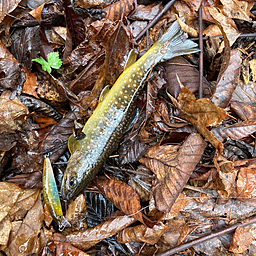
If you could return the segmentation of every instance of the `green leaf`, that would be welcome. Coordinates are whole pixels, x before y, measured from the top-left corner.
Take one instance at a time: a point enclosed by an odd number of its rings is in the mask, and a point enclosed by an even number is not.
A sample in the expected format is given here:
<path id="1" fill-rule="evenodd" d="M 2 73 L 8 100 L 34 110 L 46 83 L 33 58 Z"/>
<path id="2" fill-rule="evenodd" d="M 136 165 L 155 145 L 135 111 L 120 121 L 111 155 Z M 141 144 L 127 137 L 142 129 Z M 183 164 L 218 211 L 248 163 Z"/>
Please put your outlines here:
<path id="1" fill-rule="evenodd" d="M 53 53 L 49 53 L 47 56 L 48 62 L 51 67 L 55 69 L 59 69 L 61 67 L 62 63 L 62 62 L 59 58 L 59 53 L 57 52 L 51 52 Z"/>
<path id="2" fill-rule="evenodd" d="M 43 59 L 41 55 L 40 58 L 32 59 L 32 61 L 34 61 L 42 65 L 42 68 L 43 70 L 49 72 L 47 73 L 51 73 L 51 68 L 48 62 Z"/>
<path id="3" fill-rule="evenodd" d="M 62 63 L 62 62 L 59 57 L 59 53 L 57 52 L 52 52 L 47 55 L 48 62 L 41 57 L 43 56 L 40 56 L 40 58 L 33 59 L 32 61 L 34 61 L 42 65 L 42 68 L 43 70 L 49 72 L 47 73 L 51 73 L 51 68 L 58 69 L 61 67 Z"/>

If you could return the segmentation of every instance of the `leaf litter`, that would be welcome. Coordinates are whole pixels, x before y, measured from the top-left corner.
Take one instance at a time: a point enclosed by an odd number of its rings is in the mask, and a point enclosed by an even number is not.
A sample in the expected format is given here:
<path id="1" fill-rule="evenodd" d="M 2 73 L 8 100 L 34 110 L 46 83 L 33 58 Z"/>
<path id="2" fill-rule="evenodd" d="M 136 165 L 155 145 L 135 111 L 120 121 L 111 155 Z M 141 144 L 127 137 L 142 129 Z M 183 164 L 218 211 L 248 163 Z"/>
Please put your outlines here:
<path id="1" fill-rule="evenodd" d="M 8 255 L 90 255 L 154 255 L 162 255 L 164 251 L 173 249 L 177 255 L 181 245 L 183 255 L 214 255 L 219 253 L 255 255 L 255 224 L 241 227 L 238 223 L 247 221 L 255 215 L 255 153 L 255 48 L 254 41 L 255 1 L 214 1 L 176 1 L 159 19 L 158 15 L 169 2 L 124 0 L 94 1 L 63 1 L 37 2 L 9 1 L 8 7 L 4 2 L 0 4 L 0 148 L 1 199 L 0 238 L 1 251 Z M 175 58 L 152 69 L 137 102 L 138 114 L 112 154 L 107 160 L 101 172 L 79 197 L 69 204 L 62 202 L 64 213 L 71 226 L 60 233 L 41 199 L 43 156 L 48 156 L 53 163 L 58 189 L 67 163 L 67 139 L 73 134 L 79 139 L 80 129 L 96 108 L 102 89 L 111 86 L 123 71 L 130 49 L 137 51 L 138 57 L 142 56 L 157 39 L 177 17 L 182 28 L 191 37 L 200 37 L 198 18 L 202 3 L 203 34 L 209 37 L 204 39 L 203 98 L 199 98 L 198 54 Z M 45 61 L 50 52 L 59 56 L 64 65 L 52 69 L 52 78 L 31 60 L 41 56 Z M 156 25 L 147 31 L 142 40 L 136 42 L 135 38 L 152 21 Z M 224 232 L 211 240 L 206 240 L 214 230 Z M 205 238 L 204 242 L 192 244 L 195 238 Z M 227 230 L 236 222 L 233 234 Z M 242 37 L 248 32 L 252 37 Z M 179 20 L 183 15 L 186 21 Z"/>

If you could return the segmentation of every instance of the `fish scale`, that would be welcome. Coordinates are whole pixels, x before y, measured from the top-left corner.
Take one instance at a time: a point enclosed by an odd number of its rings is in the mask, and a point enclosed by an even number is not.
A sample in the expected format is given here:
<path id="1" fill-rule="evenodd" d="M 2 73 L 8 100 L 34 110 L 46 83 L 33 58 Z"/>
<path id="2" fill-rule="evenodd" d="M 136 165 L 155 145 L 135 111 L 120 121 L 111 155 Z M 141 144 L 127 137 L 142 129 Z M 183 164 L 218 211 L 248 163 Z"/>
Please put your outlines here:
<path id="1" fill-rule="evenodd" d="M 106 159 L 114 149 L 125 131 L 130 121 L 132 112 L 135 105 L 137 96 L 141 89 L 142 85 L 151 69 L 158 63 L 180 55 L 196 52 L 198 51 L 196 44 L 190 40 L 183 38 L 183 33 L 180 29 L 178 22 L 176 20 L 167 31 L 141 58 L 124 70 L 102 102 L 99 103 L 92 116 L 88 119 L 82 131 L 85 135 L 85 139 L 77 140 L 72 136 L 69 140 L 69 148 L 72 153 L 63 178 L 61 190 L 63 198 L 69 201 L 73 199 L 90 183 L 93 178 L 101 169 Z"/>

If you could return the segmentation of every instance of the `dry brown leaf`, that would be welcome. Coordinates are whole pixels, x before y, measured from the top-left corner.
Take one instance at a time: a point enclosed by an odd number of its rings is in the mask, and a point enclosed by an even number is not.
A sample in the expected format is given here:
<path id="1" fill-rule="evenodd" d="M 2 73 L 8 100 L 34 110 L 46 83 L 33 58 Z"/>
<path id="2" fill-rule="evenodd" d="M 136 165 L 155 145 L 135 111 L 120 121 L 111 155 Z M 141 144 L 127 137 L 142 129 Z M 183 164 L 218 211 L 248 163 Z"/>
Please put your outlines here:
<path id="1" fill-rule="evenodd" d="M 218 173 L 218 177 L 214 180 L 215 188 L 222 199 L 229 199 L 235 187 L 235 180 L 237 176 L 237 171 L 234 167 L 233 162 L 227 160 L 223 157 L 218 155 L 218 159 L 215 159 L 214 163 Z"/>
<path id="2" fill-rule="evenodd" d="M 0 223 L 0 245 L 4 245 L 6 246 L 8 244 L 9 238 L 10 233 L 12 229 L 12 225 L 11 220 L 9 216 L 5 217 Z"/>
<path id="3" fill-rule="evenodd" d="M 250 4 L 247 3 L 243 1 L 231 0 L 221 0 L 222 6 L 219 6 L 219 7 L 223 14 L 230 18 L 234 19 L 238 19 L 243 20 L 249 22 L 251 22 L 251 19 L 249 18 L 250 14 Z"/>
<path id="4" fill-rule="evenodd" d="M 255 104 L 256 92 L 256 83 L 249 81 L 249 83 L 247 84 L 240 80 L 238 85 L 235 90 L 233 94 L 232 101 L 242 102 L 245 103 L 251 103 Z"/>
<path id="5" fill-rule="evenodd" d="M 16 96 L 14 100 L 10 100 L 11 94 L 11 92 L 6 90 L 7 91 L 4 91 L 0 97 L 0 134 L 3 133 L 7 134 L 11 133 L 15 133 L 17 130 L 21 130 L 20 123 L 21 122 L 17 122 L 19 118 L 29 113 L 27 108 L 21 103 L 17 97 Z"/>
<path id="6" fill-rule="evenodd" d="M 32 253 L 38 253 L 42 250 L 41 245 L 39 242 L 39 236 L 40 232 L 43 222 L 43 209 L 41 199 L 39 196 L 37 201 L 34 205 L 28 212 L 15 236 L 10 243 L 7 248 L 8 248 L 7 254 L 10 255 L 17 255 L 21 256 L 23 255 L 25 256 Z"/>
<path id="7" fill-rule="evenodd" d="M 156 223 L 153 222 L 146 218 L 143 214 L 141 210 L 140 198 L 139 197 L 137 193 L 132 187 L 125 183 L 121 181 L 115 180 L 111 180 L 101 177 L 95 177 L 94 182 L 97 187 L 102 194 L 109 200 L 119 209 L 125 213 L 125 214 L 133 216 L 136 219 L 147 226 L 152 228 Z"/>
<path id="8" fill-rule="evenodd" d="M 250 68 L 252 71 L 252 79 L 254 83 L 256 80 L 256 59 L 253 59 L 249 61 Z"/>
<path id="9" fill-rule="evenodd" d="M 213 7 L 204 7 L 205 9 L 219 25 L 221 25 L 223 29 L 229 40 L 230 45 L 231 47 L 236 40 L 239 35 L 237 27 L 234 21 L 230 18 L 229 18 L 217 10 L 217 8 Z M 214 35 L 215 36 L 221 36 L 222 34 L 220 30 L 219 29 L 219 33 Z M 208 36 L 208 33 L 207 35 L 205 29 L 202 33 Z M 212 22 L 212 20 L 207 20 L 210 22 Z M 212 34 L 211 32 L 211 36 L 213 36 Z"/>
<path id="10" fill-rule="evenodd" d="M 149 149 L 149 152 L 139 161 L 143 164 L 153 172 L 154 172 L 156 176 L 156 180 L 152 190 L 158 211 L 169 212 L 172 206 L 178 197 L 190 176 L 196 165 L 200 159 L 206 145 L 205 141 L 202 138 L 199 134 L 191 134 L 185 141 L 181 147 L 169 145 L 170 146 L 155 146 Z"/>
<path id="11" fill-rule="evenodd" d="M 239 140 L 252 134 L 256 131 L 256 121 L 246 121 L 242 122 L 239 122 L 229 126 L 222 128 L 214 128 L 211 130 L 214 135 L 218 140 L 222 141 L 228 138 L 231 138 L 235 140 Z"/>
<path id="12" fill-rule="evenodd" d="M 80 250 L 73 246 L 69 243 L 65 242 L 61 243 L 58 243 L 55 245 L 56 249 L 56 256 L 90 256 L 90 255 Z"/>
<path id="13" fill-rule="evenodd" d="M 120 20 L 123 16 L 123 18 L 125 17 L 132 12 L 133 9 L 137 7 L 136 6 L 137 1 L 133 0 L 120 0 L 104 8 L 106 14 L 105 18 L 113 21 Z"/>
<path id="14" fill-rule="evenodd" d="M 65 236 L 55 233 L 53 238 L 55 241 L 68 242 L 80 249 L 85 250 L 89 249 L 89 248 L 108 237 L 112 236 L 118 232 L 132 224 L 136 221 L 136 219 L 130 216 L 124 215 L 126 216 L 120 216 L 113 219 L 108 220 L 104 221 L 100 224 L 92 228 L 90 228 L 84 231 L 75 232 L 69 235 Z"/>
<path id="15" fill-rule="evenodd" d="M 158 242 L 158 241 L 163 234 L 165 232 L 169 229 L 168 225 L 162 225 L 156 225 L 152 228 L 148 228 L 144 225 L 138 225 L 134 227 L 129 227 L 121 231 L 117 234 L 117 241 L 120 243 L 129 243 L 133 241 L 140 242 L 144 242 L 153 245 Z"/>
<path id="16" fill-rule="evenodd" d="M 254 240 L 254 238 L 248 227 L 238 227 L 235 232 L 233 236 L 233 237 L 229 250 L 236 254 L 239 254 L 245 252 L 249 247 Z"/>
<path id="17" fill-rule="evenodd" d="M 36 92 L 37 86 L 37 79 L 35 73 L 31 73 L 27 68 L 24 68 L 26 76 L 26 80 L 23 86 L 22 91 L 22 92 L 33 96 L 37 98 L 39 98 Z"/>
<path id="18" fill-rule="evenodd" d="M 217 107 L 214 104 L 211 100 L 204 98 L 196 100 L 195 96 L 186 88 L 182 88 L 180 93 L 178 97 L 178 103 L 179 103 L 178 107 L 182 109 L 181 115 L 184 119 L 191 123 L 202 136 L 206 139 L 221 153 L 223 149 L 223 145 L 206 127 L 210 126 L 214 126 L 220 124 L 222 120 L 227 114 L 225 110 Z"/>
<path id="19" fill-rule="evenodd" d="M 256 120 L 256 104 L 250 103 L 247 104 L 242 102 L 232 101 L 230 107 L 243 121 L 252 120 Z"/>
<path id="20" fill-rule="evenodd" d="M 233 194 L 233 197 L 245 203 L 254 207 L 256 206 L 256 164 L 254 162 L 247 167 L 248 166 L 240 168 L 239 167 L 239 172 L 237 177 L 236 186 L 235 190 Z"/>
<path id="21" fill-rule="evenodd" d="M 44 7 L 44 6 L 48 1 L 44 3 L 36 8 L 29 12 L 29 14 L 35 18 L 38 22 L 40 25 L 42 20 L 41 14 Z"/>
<path id="22" fill-rule="evenodd" d="M 12 208 L 18 199 L 22 190 L 17 186 L 15 184 L 4 182 L 0 182 L 0 203 L 1 207 L 0 214 L 0 221 L 1 221 L 5 218 Z"/>
<path id="23" fill-rule="evenodd" d="M 80 6 L 84 8 L 84 9 L 101 7 L 101 8 L 106 6 L 112 3 L 114 1 L 112 0 L 77 0 L 73 1 L 73 3 L 75 6 Z"/>
<path id="24" fill-rule="evenodd" d="M 232 97 L 233 93 L 237 86 L 240 78 L 240 74 L 241 64 L 239 51 L 240 50 L 236 49 L 231 51 L 230 56 L 229 64 L 227 68 L 218 80 L 219 81 L 215 88 L 215 91 L 212 98 L 212 102 L 218 107 L 222 108 L 226 108 L 228 105 Z"/>
<path id="25" fill-rule="evenodd" d="M 22 0 L 11 0 L 5 1 L 5 0 L 0 2 L 0 23 L 2 22 L 6 15 L 8 13 L 12 12 L 18 5 L 21 1 Z"/>
<path id="26" fill-rule="evenodd" d="M 37 201 L 40 191 L 40 189 L 22 189 L 22 190 L 18 199 L 12 208 L 9 214 L 12 220 L 20 220 L 24 218 L 27 213 L 35 203 Z"/>
<path id="27" fill-rule="evenodd" d="M 197 29 L 196 31 L 193 27 L 189 26 L 178 17 L 178 15 L 175 15 L 177 19 L 182 30 L 186 33 L 192 37 L 198 37 L 198 34 Z"/>
<path id="28" fill-rule="evenodd" d="M 199 78 L 199 74 L 198 70 L 182 57 L 175 57 L 167 62 L 166 64 L 165 62 L 165 72 L 167 84 L 167 88 L 168 92 L 172 94 L 172 96 L 176 98 L 180 92 L 181 89 L 179 84 L 177 80 L 177 75 L 184 87 L 188 89 L 197 96 L 199 94 L 198 90 Z M 204 97 L 209 97 L 211 96 L 210 91 L 210 85 L 207 80 L 203 77 L 203 93 Z"/>

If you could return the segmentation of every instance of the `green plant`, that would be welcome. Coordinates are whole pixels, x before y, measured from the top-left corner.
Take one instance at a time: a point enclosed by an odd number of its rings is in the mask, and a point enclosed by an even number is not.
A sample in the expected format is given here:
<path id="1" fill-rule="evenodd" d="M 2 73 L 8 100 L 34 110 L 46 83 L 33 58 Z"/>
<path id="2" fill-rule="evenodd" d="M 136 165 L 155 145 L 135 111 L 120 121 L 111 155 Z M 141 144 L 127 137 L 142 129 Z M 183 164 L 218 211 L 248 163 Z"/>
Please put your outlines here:
<path id="1" fill-rule="evenodd" d="M 49 72 L 47 73 L 51 73 L 52 69 L 50 68 L 59 69 L 61 67 L 62 63 L 61 59 L 59 57 L 59 53 L 57 52 L 52 52 L 47 55 L 47 61 L 42 58 L 42 56 L 39 57 L 41 58 L 32 59 L 32 61 L 34 61 L 42 65 L 42 68 L 43 70 Z"/>

